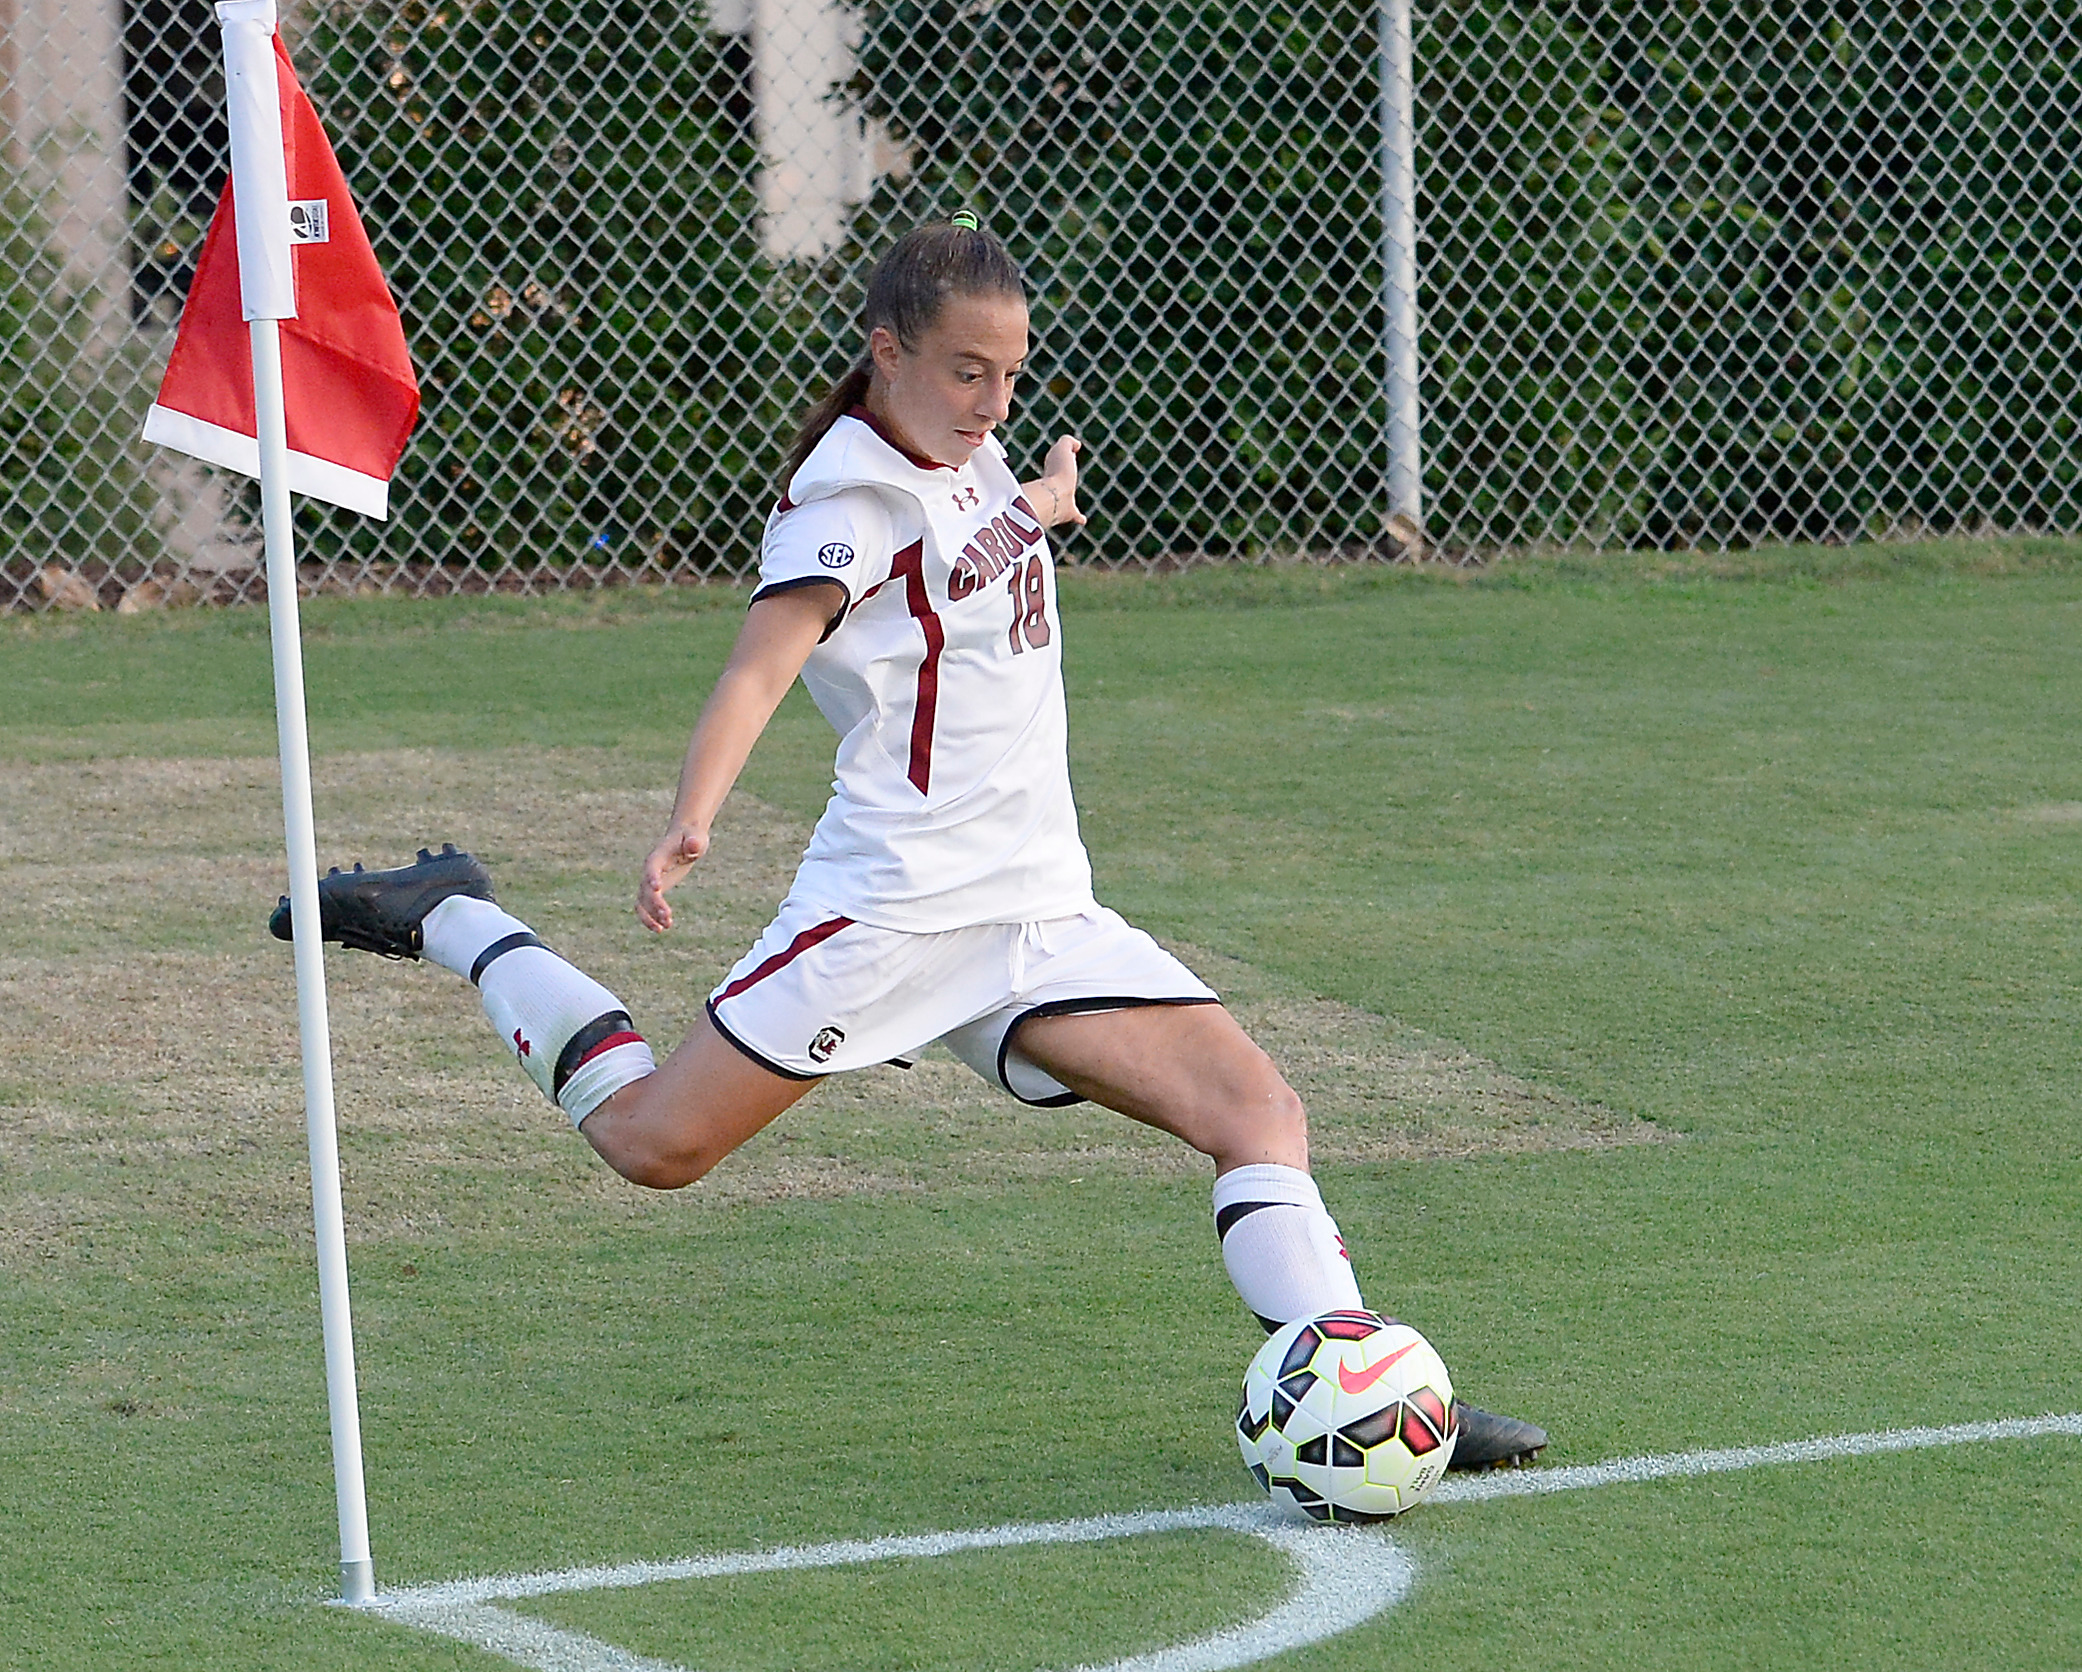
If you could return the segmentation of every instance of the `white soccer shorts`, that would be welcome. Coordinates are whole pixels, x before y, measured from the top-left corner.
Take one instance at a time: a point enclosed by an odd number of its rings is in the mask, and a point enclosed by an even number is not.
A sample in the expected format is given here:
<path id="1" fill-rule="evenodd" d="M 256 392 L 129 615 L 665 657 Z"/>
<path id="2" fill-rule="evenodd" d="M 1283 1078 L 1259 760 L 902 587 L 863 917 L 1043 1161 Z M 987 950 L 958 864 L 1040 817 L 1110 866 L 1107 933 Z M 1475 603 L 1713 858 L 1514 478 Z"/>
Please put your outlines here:
<path id="1" fill-rule="evenodd" d="M 1127 1009 L 1145 1005 L 1219 1002 L 1214 991 L 1151 938 L 1108 909 L 1028 924 L 987 924 L 929 934 L 874 928 L 790 898 L 761 938 L 710 996 L 707 1011 L 723 1035 L 753 1060 L 787 1078 L 810 1079 L 888 1061 L 908 1065 L 930 1044 L 940 1041 L 973 1070 L 1024 1103 L 1055 1106 L 1081 1100 L 1011 1046 L 1012 1030 L 1030 1016 Z"/>

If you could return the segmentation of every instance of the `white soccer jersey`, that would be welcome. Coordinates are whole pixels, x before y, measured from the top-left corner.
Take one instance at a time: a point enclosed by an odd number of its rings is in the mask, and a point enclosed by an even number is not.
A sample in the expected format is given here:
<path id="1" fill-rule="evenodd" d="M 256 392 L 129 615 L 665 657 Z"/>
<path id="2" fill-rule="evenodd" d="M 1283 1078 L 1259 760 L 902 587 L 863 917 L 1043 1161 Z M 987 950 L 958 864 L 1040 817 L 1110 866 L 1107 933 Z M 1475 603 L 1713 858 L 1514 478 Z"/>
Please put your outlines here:
<path id="1" fill-rule="evenodd" d="M 959 469 L 908 457 L 859 413 L 838 419 L 795 476 L 765 528 L 758 596 L 819 581 L 837 581 L 845 606 L 803 670 L 804 685 L 840 736 L 833 795 L 811 839 L 789 897 L 880 928 L 927 931 L 1065 917 L 1093 909 L 1090 865 L 1079 833 L 1068 773 L 1066 716 L 1051 549 L 994 437 Z"/>

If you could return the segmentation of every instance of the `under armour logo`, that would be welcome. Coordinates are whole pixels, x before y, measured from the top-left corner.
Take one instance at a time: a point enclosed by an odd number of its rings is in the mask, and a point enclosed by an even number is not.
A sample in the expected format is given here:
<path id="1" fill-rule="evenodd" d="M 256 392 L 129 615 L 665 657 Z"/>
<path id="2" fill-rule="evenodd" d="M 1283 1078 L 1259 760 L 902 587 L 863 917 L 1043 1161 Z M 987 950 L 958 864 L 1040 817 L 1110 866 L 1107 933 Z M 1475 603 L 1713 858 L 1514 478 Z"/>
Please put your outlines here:
<path id="1" fill-rule="evenodd" d="M 972 509 L 980 504 L 980 492 L 975 486 L 964 486 L 953 489 L 952 498 L 954 506 L 957 510 Z"/>
<path id="2" fill-rule="evenodd" d="M 517 1028 L 513 1036 L 518 1056 L 525 1057 L 532 1053 L 531 1043 L 524 1038 L 521 1030 Z"/>

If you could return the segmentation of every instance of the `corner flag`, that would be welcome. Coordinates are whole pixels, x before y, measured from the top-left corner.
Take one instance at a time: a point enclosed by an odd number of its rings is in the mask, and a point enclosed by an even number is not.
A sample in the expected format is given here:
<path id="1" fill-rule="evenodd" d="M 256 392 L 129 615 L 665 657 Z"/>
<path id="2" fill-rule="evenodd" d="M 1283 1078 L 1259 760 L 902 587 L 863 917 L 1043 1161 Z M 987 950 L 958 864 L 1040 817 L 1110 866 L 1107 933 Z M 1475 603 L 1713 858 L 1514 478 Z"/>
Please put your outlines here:
<path id="1" fill-rule="evenodd" d="M 279 34 L 272 41 L 294 271 L 271 274 L 289 299 L 281 330 L 290 489 L 376 518 L 387 516 L 388 485 L 418 412 L 419 392 L 395 307 L 326 134 L 295 75 Z M 250 344 L 242 302 L 235 173 L 225 186 L 207 235 L 158 398 L 146 417 L 144 438 L 251 476 L 261 474 Z"/>
<path id="2" fill-rule="evenodd" d="M 368 1531 L 323 962 L 291 488 L 377 517 L 386 514 L 388 482 L 417 412 L 418 395 L 398 318 L 324 133 L 295 79 L 277 30 L 276 0 L 218 0 L 233 173 L 210 230 L 147 437 L 259 478 L 306 1116 L 344 1602 L 366 1604 L 376 1594 Z"/>

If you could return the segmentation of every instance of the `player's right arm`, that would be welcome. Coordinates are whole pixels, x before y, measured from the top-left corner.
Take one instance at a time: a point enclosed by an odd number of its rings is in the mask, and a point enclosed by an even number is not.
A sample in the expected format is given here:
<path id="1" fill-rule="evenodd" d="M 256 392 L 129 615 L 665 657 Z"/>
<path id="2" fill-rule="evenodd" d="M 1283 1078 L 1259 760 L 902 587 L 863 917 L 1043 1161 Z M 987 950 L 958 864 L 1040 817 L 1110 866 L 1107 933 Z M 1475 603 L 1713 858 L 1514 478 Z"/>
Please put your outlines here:
<path id="1" fill-rule="evenodd" d="M 845 590 L 834 581 L 777 591 L 753 602 L 730 656 L 696 724 L 683 767 L 671 823 L 646 860 L 635 906 L 640 920 L 655 933 L 670 928 L 673 918 L 665 892 L 682 880 L 708 847 L 712 823 L 767 723 L 831 623 Z"/>
<path id="2" fill-rule="evenodd" d="M 855 604 L 888 577 L 894 548 L 889 508 L 875 493 L 863 488 L 775 511 L 763 536 L 758 587 L 739 638 L 696 726 L 682 772 L 672 822 L 646 860 L 635 906 L 640 920 L 654 932 L 670 928 L 673 916 L 664 894 L 682 879 L 708 847 L 711 824 L 767 723 L 817 645 L 837 629 Z"/>

